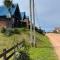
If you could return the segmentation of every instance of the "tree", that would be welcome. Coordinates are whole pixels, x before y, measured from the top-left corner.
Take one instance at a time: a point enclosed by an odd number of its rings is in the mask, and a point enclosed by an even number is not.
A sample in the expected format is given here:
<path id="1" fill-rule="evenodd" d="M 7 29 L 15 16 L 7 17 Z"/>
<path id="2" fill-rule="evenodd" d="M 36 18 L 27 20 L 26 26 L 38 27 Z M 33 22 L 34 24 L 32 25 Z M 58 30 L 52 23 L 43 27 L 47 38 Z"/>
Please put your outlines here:
<path id="1" fill-rule="evenodd" d="M 13 2 L 12 4 L 12 0 L 4 0 L 4 4 L 6 8 L 7 8 L 9 12 L 7 16 L 8 20 L 9 18 L 9 23 L 8 27 L 11 27 L 13 25 L 11 24 L 12 18 L 12 14 L 11 10 Z M 10 21 L 10 19 L 11 19 L 11 20 Z"/>
<path id="2" fill-rule="evenodd" d="M 8 10 L 10 13 L 11 16 L 11 10 L 10 10 L 12 6 L 12 1 L 10 0 L 4 0 L 4 4 L 8 9 Z"/>

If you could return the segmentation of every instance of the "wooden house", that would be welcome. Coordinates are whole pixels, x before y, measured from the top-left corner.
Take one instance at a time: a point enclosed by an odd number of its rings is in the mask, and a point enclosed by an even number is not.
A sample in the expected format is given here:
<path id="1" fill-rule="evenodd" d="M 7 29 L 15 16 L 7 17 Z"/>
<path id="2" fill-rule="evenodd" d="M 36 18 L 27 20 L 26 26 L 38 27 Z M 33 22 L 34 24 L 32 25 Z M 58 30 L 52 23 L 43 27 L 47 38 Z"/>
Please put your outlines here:
<path id="1" fill-rule="evenodd" d="M 6 28 L 7 27 L 11 27 L 16 26 L 16 25 L 19 19 L 19 22 L 21 20 L 21 16 L 18 4 L 16 5 L 12 5 L 11 9 L 10 7 L 10 12 L 9 12 L 7 7 L 3 6 L 0 6 L 0 28 L 5 27 Z M 11 11 L 11 15 L 10 13 Z"/>
<path id="2" fill-rule="evenodd" d="M 10 8 L 10 13 L 7 7 L 4 6 L 0 6 L 0 28 L 4 27 L 7 28 L 7 27 L 22 27 L 25 26 L 25 27 L 29 25 L 29 18 L 26 17 L 26 13 L 25 12 L 20 12 L 20 10 L 18 4 L 13 4 L 12 7 Z M 11 14 L 10 14 L 11 13 Z"/>

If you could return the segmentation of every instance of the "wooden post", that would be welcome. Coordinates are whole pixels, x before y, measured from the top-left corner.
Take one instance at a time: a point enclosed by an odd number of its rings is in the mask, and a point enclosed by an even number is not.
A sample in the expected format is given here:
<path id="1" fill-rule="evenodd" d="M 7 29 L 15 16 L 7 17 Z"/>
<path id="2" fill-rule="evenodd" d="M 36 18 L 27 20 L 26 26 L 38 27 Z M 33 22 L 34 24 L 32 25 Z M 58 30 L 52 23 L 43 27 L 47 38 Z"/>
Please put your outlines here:
<path id="1" fill-rule="evenodd" d="M 35 33 L 35 0 L 32 0 L 32 14 L 33 26 L 33 40 L 34 48 L 36 44 Z"/>
<path id="2" fill-rule="evenodd" d="M 3 49 L 4 57 L 3 55 L 3 60 L 7 60 L 6 55 L 6 49 Z"/>
<path id="3" fill-rule="evenodd" d="M 16 49 L 14 47 L 14 60 L 16 60 L 16 55 L 15 57 Z"/>
<path id="4" fill-rule="evenodd" d="M 29 20 L 30 18 L 30 43 L 31 45 L 33 40 L 32 39 L 33 34 L 32 36 L 32 0 L 30 0 L 29 3 L 30 15 Z"/>

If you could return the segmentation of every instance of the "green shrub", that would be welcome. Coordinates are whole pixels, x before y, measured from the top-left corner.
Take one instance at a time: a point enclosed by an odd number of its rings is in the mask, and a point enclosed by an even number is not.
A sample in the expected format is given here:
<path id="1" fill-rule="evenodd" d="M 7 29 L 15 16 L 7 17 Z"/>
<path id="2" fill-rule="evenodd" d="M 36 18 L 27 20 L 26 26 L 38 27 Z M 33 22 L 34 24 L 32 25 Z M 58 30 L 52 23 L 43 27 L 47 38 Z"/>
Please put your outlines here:
<path id="1" fill-rule="evenodd" d="M 14 34 L 20 34 L 20 30 L 16 28 L 15 29 L 9 28 L 4 29 L 6 28 L 2 28 L 1 32 L 8 36 L 10 36 Z"/>
<path id="2" fill-rule="evenodd" d="M 15 33 L 13 34 L 20 34 L 20 31 L 19 30 L 15 28 L 13 32 Z"/>
<path id="3" fill-rule="evenodd" d="M 27 32 L 26 28 L 23 28 L 24 33 L 26 30 Z"/>
<path id="4" fill-rule="evenodd" d="M 7 28 L 5 34 L 5 35 L 10 36 L 13 34 L 13 30 L 11 28 Z"/>
<path id="5" fill-rule="evenodd" d="M 20 55 L 18 60 L 31 60 L 29 54 L 24 51 L 20 51 Z"/>
<path id="6" fill-rule="evenodd" d="M 20 54 L 17 60 L 31 60 L 30 57 L 29 53 L 28 53 L 30 46 L 28 43 L 29 42 L 24 41 L 26 40 L 24 38 L 22 42 L 23 43 L 22 48 L 17 51 L 20 53 Z"/>
<path id="7" fill-rule="evenodd" d="M 1 30 L 1 33 L 5 33 L 6 31 L 5 27 L 4 29 L 3 27 Z"/>

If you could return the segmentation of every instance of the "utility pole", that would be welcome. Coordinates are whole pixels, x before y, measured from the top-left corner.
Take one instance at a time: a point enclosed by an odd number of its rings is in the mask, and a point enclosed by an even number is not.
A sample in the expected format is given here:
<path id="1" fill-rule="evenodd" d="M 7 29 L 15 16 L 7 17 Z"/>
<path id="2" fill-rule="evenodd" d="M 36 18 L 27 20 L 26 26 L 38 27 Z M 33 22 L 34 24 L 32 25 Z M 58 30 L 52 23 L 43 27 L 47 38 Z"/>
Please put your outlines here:
<path id="1" fill-rule="evenodd" d="M 30 14 L 30 41 L 31 45 L 35 47 L 36 43 L 35 36 L 35 8 L 34 10 L 35 7 L 34 0 L 30 0 L 29 2 Z M 32 22 L 33 20 L 33 24 Z M 32 28 L 33 28 L 33 29 L 32 30 Z"/>
<path id="2" fill-rule="evenodd" d="M 33 26 L 33 42 L 34 48 L 36 44 L 35 33 L 35 5 L 34 0 L 32 0 L 32 14 Z"/>
<path id="3" fill-rule="evenodd" d="M 30 43 L 32 46 L 32 40 L 33 42 L 32 38 L 33 34 L 32 36 L 32 0 L 29 0 L 29 4 L 30 14 L 29 20 L 30 18 Z"/>

